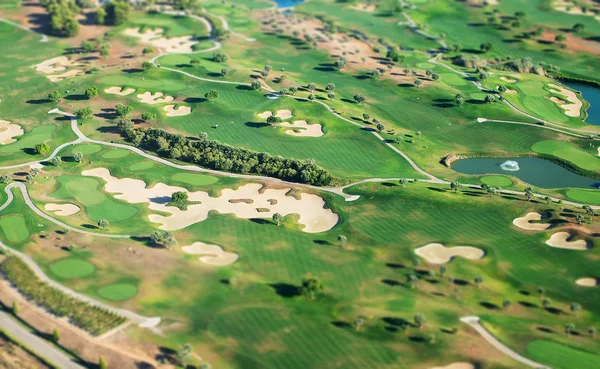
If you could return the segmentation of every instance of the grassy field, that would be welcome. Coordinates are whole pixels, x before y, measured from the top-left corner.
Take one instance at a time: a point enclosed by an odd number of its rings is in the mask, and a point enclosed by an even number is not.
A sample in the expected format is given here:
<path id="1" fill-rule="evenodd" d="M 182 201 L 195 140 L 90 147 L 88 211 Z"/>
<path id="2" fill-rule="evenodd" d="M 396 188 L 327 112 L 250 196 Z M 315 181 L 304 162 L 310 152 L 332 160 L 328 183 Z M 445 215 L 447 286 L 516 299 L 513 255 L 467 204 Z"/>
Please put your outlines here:
<path id="1" fill-rule="evenodd" d="M 535 359 L 559 369 L 565 369 L 575 367 L 583 369 L 588 369 L 597 368 L 600 364 L 600 360 L 596 354 L 585 352 L 552 342 L 553 341 L 533 341 L 527 345 L 527 352 Z"/>
<path id="2" fill-rule="evenodd" d="M 496 186 L 504 187 L 511 186 L 513 183 L 511 179 L 507 177 L 501 176 L 485 176 L 481 178 L 481 182 L 488 185 L 492 186 Z"/>
<path id="3" fill-rule="evenodd" d="M 53 275 L 61 279 L 69 279 L 86 277 L 94 273 L 95 267 L 93 264 L 81 259 L 77 258 L 66 258 L 53 263 L 48 266 Z"/>
<path id="4" fill-rule="evenodd" d="M 532 147 L 533 151 L 538 153 L 555 156 L 563 160 L 566 160 L 583 169 L 596 172 L 600 170 L 600 159 L 596 156 L 582 150 L 564 141 L 552 140 L 548 140 L 535 143 Z"/>

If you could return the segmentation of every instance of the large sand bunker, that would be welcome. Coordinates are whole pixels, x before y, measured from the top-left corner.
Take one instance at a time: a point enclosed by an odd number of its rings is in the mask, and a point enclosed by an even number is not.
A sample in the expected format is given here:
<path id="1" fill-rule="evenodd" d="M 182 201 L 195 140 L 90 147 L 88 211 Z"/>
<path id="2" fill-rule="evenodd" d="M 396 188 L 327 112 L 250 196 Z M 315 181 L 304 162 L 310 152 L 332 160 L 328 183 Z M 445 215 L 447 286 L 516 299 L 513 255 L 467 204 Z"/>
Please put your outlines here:
<path id="1" fill-rule="evenodd" d="M 594 278 L 581 278 L 576 280 L 576 284 L 580 286 L 587 287 L 596 287 L 598 284 L 598 279 Z"/>
<path id="2" fill-rule="evenodd" d="M 475 369 L 475 367 L 473 364 L 465 362 L 458 362 L 442 367 L 434 367 L 430 369 Z"/>
<path id="3" fill-rule="evenodd" d="M 319 196 L 313 194 L 301 193 L 299 199 L 286 195 L 290 188 L 261 190 L 263 186 L 257 183 L 252 183 L 241 186 L 236 190 L 230 189 L 222 189 L 220 197 L 212 197 L 207 193 L 202 191 L 190 192 L 185 188 L 158 183 L 150 188 L 146 188 L 146 183 L 141 180 L 126 178 L 120 179 L 112 176 L 107 168 L 98 168 L 90 170 L 83 171 L 81 175 L 99 177 L 106 181 L 105 190 L 110 193 L 116 194 L 115 198 L 120 199 L 133 203 L 148 203 L 149 209 L 166 213 L 171 216 L 155 214 L 148 215 L 151 222 L 161 223 L 160 228 L 166 230 L 177 230 L 182 229 L 192 224 L 206 220 L 210 211 L 216 211 L 222 214 L 232 214 L 239 218 L 248 219 L 257 218 L 270 219 L 275 212 L 284 216 L 291 214 L 299 214 L 298 222 L 305 226 L 302 231 L 310 233 L 324 232 L 334 227 L 338 221 L 338 215 L 329 209 L 324 209 L 325 201 Z M 189 201 L 201 203 L 189 205 L 185 211 L 173 206 L 167 206 L 172 194 L 178 191 L 187 192 Z M 251 199 L 252 203 L 245 202 L 239 199 Z"/>
<path id="4" fill-rule="evenodd" d="M 23 129 L 18 125 L 5 120 L 0 120 L 0 144 L 4 145 L 16 142 L 16 138 L 15 140 L 14 137 L 23 135 L 24 133 Z"/>
<path id="5" fill-rule="evenodd" d="M 547 229 L 552 225 L 547 223 L 531 223 L 532 220 L 541 220 L 542 218 L 541 214 L 534 212 L 528 212 L 524 217 L 520 217 L 513 220 L 513 224 L 518 227 L 527 230 L 538 231 L 542 231 Z"/>
<path id="6" fill-rule="evenodd" d="M 168 53 L 189 53 L 193 52 L 193 45 L 197 44 L 198 40 L 192 36 L 185 36 L 169 38 L 163 37 L 162 36 L 164 32 L 161 28 L 154 29 L 156 30 L 147 29 L 142 33 L 139 32 L 140 28 L 127 28 L 124 32 L 125 35 L 139 38 L 141 43 L 148 44 L 163 49 Z"/>
<path id="7" fill-rule="evenodd" d="M 561 108 L 565 110 L 565 115 L 572 117 L 579 117 L 581 108 L 583 104 L 582 102 L 573 91 L 557 85 L 553 84 L 548 85 L 552 88 L 550 92 L 558 94 L 565 96 L 569 103 L 565 103 L 561 100 L 555 97 L 551 97 L 550 100 L 558 104 Z"/>
<path id="8" fill-rule="evenodd" d="M 283 110 L 278 110 L 275 115 L 275 116 L 281 118 L 283 121 L 292 117 L 292 113 L 291 111 L 286 109 L 281 109 Z M 266 119 L 274 114 L 270 111 L 265 111 L 265 112 L 258 114 L 258 116 L 264 119 Z"/>
<path id="9" fill-rule="evenodd" d="M 286 122 L 277 124 L 279 125 L 277 126 L 293 128 L 285 131 L 286 134 L 294 136 L 311 137 L 319 137 L 324 135 L 322 128 L 320 124 L 313 124 L 309 125 L 305 120 L 296 120 L 293 124 Z"/>
<path id="10" fill-rule="evenodd" d="M 138 94 L 137 96 L 141 101 L 141 102 L 153 105 L 154 104 L 158 104 L 163 103 L 170 102 L 174 100 L 174 97 L 170 96 L 166 96 L 162 93 L 161 92 L 157 92 L 153 94 L 150 92 L 146 92 L 142 94 Z"/>
<path id="11" fill-rule="evenodd" d="M 566 232 L 558 232 L 553 234 L 546 242 L 548 246 L 567 249 L 576 250 L 587 250 L 587 243 L 585 240 L 567 241 L 571 236 L 570 232 Z"/>
<path id="12" fill-rule="evenodd" d="M 58 82 L 63 80 L 69 77 L 76 76 L 84 73 L 84 71 L 80 69 L 74 69 L 58 75 L 48 75 L 47 78 L 52 82 Z"/>
<path id="13" fill-rule="evenodd" d="M 163 109 L 167 112 L 166 116 L 183 116 L 187 115 L 191 113 L 191 107 L 185 106 L 180 106 L 176 109 L 174 109 L 175 105 L 165 105 Z"/>
<path id="14" fill-rule="evenodd" d="M 130 94 L 136 91 L 134 88 L 123 88 L 114 86 L 104 90 L 105 93 L 118 95 L 121 96 L 125 96 Z"/>
<path id="15" fill-rule="evenodd" d="M 36 70 L 45 74 L 50 74 L 66 70 L 69 67 L 74 66 L 78 66 L 83 65 L 79 63 L 75 63 L 65 56 L 58 57 L 52 58 L 41 63 L 36 65 Z"/>
<path id="16" fill-rule="evenodd" d="M 461 246 L 447 247 L 439 243 L 430 243 L 415 250 L 415 253 L 419 256 L 425 259 L 428 263 L 435 264 L 444 264 L 450 262 L 456 255 L 467 259 L 474 260 L 482 259 L 485 254 L 484 251 L 478 248 L 469 246 Z"/>
<path id="17" fill-rule="evenodd" d="M 200 261 L 206 264 L 218 266 L 223 266 L 232 264 L 237 261 L 238 257 L 236 253 L 225 252 L 221 246 L 208 244 L 201 242 L 196 242 L 191 245 L 187 246 L 183 246 L 182 249 L 185 253 L 196 255 L 206 255 L 199 258 Z"/>
<path id="18" fill-rule="evenodd" d="M 581 5 L 576 4 L 572 1 L 558 0 L 552 4 L 554 9 L 558 11 L 563 12 L 568 14 L 577 15 L 596 16 L 596 19 L 600 20 L 600 15 L 597 17 L 597 13 L 592 10 L 587 5 L 584 9 Z"/>
<path id="19" fill-rule="evenodd" d="M 46 210 L 51 211 L 53 211 L 55 215 L 62 216 L 69 216 L 77 213 L 81 210 L 80 209 L 79 207 L 73 204 L 59 204 L 49 203 L 44 206 Z"/>
<path id="20" fill-rule="evenodd" d="M 514 83 L 518 81 L 515 79 L 511 79 L 503 76 L 499 78 L 504 81 L 510 83 Z"/>

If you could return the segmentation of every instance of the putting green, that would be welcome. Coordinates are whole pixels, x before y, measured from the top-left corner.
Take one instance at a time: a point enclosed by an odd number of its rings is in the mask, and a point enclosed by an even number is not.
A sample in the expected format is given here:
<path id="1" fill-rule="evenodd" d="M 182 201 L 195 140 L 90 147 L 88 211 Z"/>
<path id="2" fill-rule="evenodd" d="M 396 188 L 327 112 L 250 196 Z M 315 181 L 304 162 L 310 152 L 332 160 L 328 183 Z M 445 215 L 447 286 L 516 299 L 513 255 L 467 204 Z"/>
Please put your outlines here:
<path id="1" fill-rule="evenodd" d="M 20 215 L 8 215 L 0 218 L 0 228 L 4 234 L 8 242 L 15 243 L 19 243 L 25 241 L 30 235 L 29 231 L 26 225 L 24 217 Z"/>
<path id="2" fill-rule="evenodd" d="M 17 137 L 17 141 L 11 144 L 5 145 L 0 147 L 0 153 L 15 153 L 27 148 L 33 148 L 37 144 L 44 141 L 50 139 L 53 133 L 56 129 L 56 126 L 52 125 L 47 125 L 35 128 L 31 132 L 27 133 L 23 136 Z"/>
<path id="3" fill-rule="evenodd" d="M 573 368 L 582 369 L 595 369 L 600 367 L 600 357 L 594 354 L 572 348 L 568 346 L 550 341 L 542 340 L 536 340 L 527 344 L 526 350 L 533 360 L 539 361 L 545 364 L 548 364 L 557 369 L 569 369 Z"/>
<path id="4" fill-rule="evenodd" d="M 600 171 L 600 158 L 599 158 L 576 147 L 564 141 L 552 140 L 546 140 L 535 143 L 531 148 L 535 152 L 543 154 L 551 155 L 570 162 L 583 169 L 593 171 Z"/>
<path id="5" fill-rule="evenodd" d="M 55 262 L 49 265 L 49 268 L 52 273 L 57 276 L 64 279 L 68 279 L 81 278 L 90 275 L 94 273 L 96 268 L 92 263 L 76 258 L 67 258 Z"/>
<path id="6" fill-rule="evenodd" d="M 471 99 L 482 101 L 485 99 L 486 94 L 485 93 L 481 93 L 477 92 L 476 93 L 472 93 L 469 95 Z"/>
<path id="7" fill-rule="evenodd" d="M 600 205 L 600 190 L 592 190 L 576 189 L 566 191 L 566 196 L 571 200 L 579 203 L 593 205 Z"/>
<path id="8" fill-rule="evenodd" d="M 548 95 L 548 91 L 544 90 L 544 83 L 540 81 L 521 81 L 515 86 L 528 96 L 532 96 L 539 97 Z"/>
<path id="9" fill-rule="evenodd" d="M 92 154 L 97 152 L 101 150 L 103 148 L 99 145 L 95 144 L 84 144 L 82 145 L 77 145 L 72 148 L 71 152 L 73 153 L 80 152 L 84 155 Z"/>
<path id="10" fill-rule="evenodd" d="M 481 178 L 481 182 L 488 185 L 493 186 L 499 186 L 504 187 L 511 186 L 513 183 L 511 179 L 507 177 L 503 176 L 485 176 Z"/>
<path id="11" fill-rule="evenodd" d="M 102 158 L 111 159 L 115 159 L 122 158 L 130 154 L 130 151 L 125 149 L 117 149 L 109 151 L 102 155 Z"/>
<path id="12" fill-rule="evenodd" d="M 143 161 L 132 164 L 128 168 L 129 170 L 134 171 L 139 171 L 149 169 L 153 167 L 154 165 L 154 163 L 149 161 Z"/>
<path id="13" fill-rule="evenodd" d="M 111 75 L 100 78 L 100 82 L 109 85 L 108 87 L 116 86 L 140 88 L 157 88 L 161 91 L 180 90 L 185 88 L 185 84 L 166 79 L 167 80 L 154 79 L 146 77 L 144 79 L 121 75 Z"/>
<path id="14" fill-rule="evenodd" d="M 218 178 L 213 176 L 203 174 L 185 173 L 178 173 L 171 177 L 175 181 L 182 182 L 187 184 L 196 185 L 207 185 L 215 183 L 218 181 Z"/>
<path id="15" fill-rule="evenodd" d="M 109 285 L 99 288 L 97 292 L 100 296 L 105 299 L 115 301 L 122 301 L 130 299 L 136 296 L 138 292 L 138 289 L 135 285 L 127 283 L 117 283 Z"/>

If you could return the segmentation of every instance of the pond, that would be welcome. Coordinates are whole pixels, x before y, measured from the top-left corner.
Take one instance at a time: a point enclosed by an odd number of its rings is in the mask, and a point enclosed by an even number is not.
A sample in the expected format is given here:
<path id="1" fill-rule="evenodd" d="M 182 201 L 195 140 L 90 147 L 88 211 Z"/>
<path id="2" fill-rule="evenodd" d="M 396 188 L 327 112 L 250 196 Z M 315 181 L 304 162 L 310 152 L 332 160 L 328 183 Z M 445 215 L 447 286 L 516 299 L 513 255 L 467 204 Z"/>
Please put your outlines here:
<path id="1" fill-rule="evenodd" d="M 538 158 L 469 158 L 459 160 L 452 163 L 451 168 L 460 173 L 477 175 L 480 174 L 500 174 L 511 175 L 539 188 L 600 188 L 600 179 L 596 179 L 577 174 L 551 161 Z"/>
<path id="2" fill-rule="evenodd" d="M 584 99 L 588 101 L 590 105 L 587 110 L 588 118 L 586 119 L 587 123 L 594 125 L 600 125 L 600 88 L 592 85 L 578 82 L 561 82 L 570 88 L 581 92 Z"/>
<path id="3" fill-rule="evenodd" d="M 276 2 L 278 7 L 281 8 L 288 8 L 293 7 L 304 2 L 304 0 L 272 0 Z"/>

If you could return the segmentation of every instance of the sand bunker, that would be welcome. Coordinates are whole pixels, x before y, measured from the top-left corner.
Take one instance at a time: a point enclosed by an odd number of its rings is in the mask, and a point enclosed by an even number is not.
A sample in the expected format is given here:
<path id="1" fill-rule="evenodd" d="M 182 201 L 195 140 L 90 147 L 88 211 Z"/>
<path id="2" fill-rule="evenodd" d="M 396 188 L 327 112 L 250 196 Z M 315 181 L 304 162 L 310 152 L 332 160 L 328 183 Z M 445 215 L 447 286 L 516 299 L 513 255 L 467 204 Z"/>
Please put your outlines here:
<path id="1" fill-rule="evenodd" d="M 81 210 L 80 209 L 79 207 L 73 204 L 57 204 L 49 203 L 44 206 L 46 210 L 51 211 L 53 211 L 55 215 L 62 216 L 69 216 L 77 213 Z"/>
<path id="2" fill-rule="evenodd" d="M 139 32 L 139 28 L 127 28 L 124 32 L 125 35 L 139 38 L 141 43 L 148 44 L 163 49 L 168 53 L 190 53 L 194 51 L 192 46 L 198 43 L 198 40 L 192 36 L 185 36 L 169 38 L 162 37 L 164 31 L 160 28 L 154 29 L 156 30 L 147 29 L 142 33 Z"/>
<path id="3" fill-rule="evenodd" d="M 322 128 L 320 124 L 313 124 L 309 125 L 305 120 L 296 120 L 293 124 L 286 122 L 277 124 L 277 126 L 293 128 L 285 131 L 286 134 L 294 136 L 311 137 L 319 137 L 324 135 Z"/>
<path id="4" fill-rule="evenodd" d="M 5 120 L 0 120 L 0 144 L 4 145 L 16 142 L 16 138 L 15 140 L 14 137 L 23 135 L 24 133 L 23 129 L 18 125 Z"/>
<path id="5" fill-rule="evenodd" d="M 572 117 L 579 117 L 581 108 L 583 104 L 581 100 L 577 96 L 574 92 L 563 87 L 554 84 L 550 84 L 549 87 L 552 87 L 551 92 L 565 96 L 569 103 L 566 104 L 562 101 L 554 97 L 550 98 L 550 100 L 560 105 L 565 111 L 565 115 Z"/>
<path id="6" fill-rule="evenodd" d="M 518 81 L 515 79 L 511 79 L 503 76 L 499 78 L 504 81 L 510 83 L 514 83 Z"/>
<path id="7" fill-rule="evenodd" d="M 190 192 L 185 188 L 158 183 L 150 188 L 146 188 L 146 183 L 141 180 L 126 178 L 120 179 L 112 176 L 107 168 L 97 168 L 90 170 L 83 171 L 81 175 L 99 177 L 106 181 L 105 190 L 110 193 L 116 194 L 115 198 L 120 199 L 133 203 L 148 203 L 149 209 L 169 214 L 170 216 L 155 214 L 149 215 L 150 221 L 161 224 L 160 228 L 166 230 L 177 230 L 182 229 L 192 224 L 206 220 L 210 211 L 216 211 L 222 214 L 232 214 L 239 218 L 247 219 L 256 218 L 271 219 L 274 213 L 278 213 L 284 216 L 291 214 L 299 214 L 298 222 L 304 226 L 303 231 L 310 233 L 324 232 L 334 227 L 337 223 L 339 218 L 332 210 L 324 208 L 325 202 L 321 197 L 313 194 L 301 193 L 299 199 L 285 194 L 290 192 L 290 188 L 261 190 L 263 186 L 257 183 L 252 183 L 241 186 L 236 190 L 230 189 L 222 189 L 220 197 L 212 197 L 207 193 L 202 191 Z M 167 206 L 172 194 L 178 191 L 187 192 L 189 201 L 201 203 L 189 205 L 185 211 L 173 206 Z M 253 204 L 238 201 L 230 202 L 239 199 L 253 199 Z M 277 200 L 276 204 L 269 200 Z"/>
<path id="8" fill-rule="evenodd" d="M 113 94 L 121 96 L 125 96 L 130 94 L 136 91 L 134 88 L 127 88 L 123 89 L 120 87 L 111 87 L 106 89 L 105 88 L 104 92 L 109 94 Z"/>
<path id="9" fill-rule="evenodd" d="M 371 13 L 375 12 L 376 8 L 376 6 L 372 4 L 358 3 L 358 4 L 350 6 L 350 8 L 361 11 L 363 11 Z"/>
<path id="10" fill-rule="evenodd" d="M 82 74 L 84 73 L 84 71 L 80 69 L 74 69 L 58 75 L 48 75 L 47 78 L 52 82 L 58 82 L 70 77 Z"/>
<path id="11" fill-rule="evenodd" d="M 275 115 L 275 116 L 281 118 L 283 121 L 292 117 L 292 112 L 289 110 L 286 109 L 282 110 L 278 110 Z M 266 119 L 274 114 L 270 111 L 265 111 L 265 112 L 258 114 L 258 116 L 264 119 Z"/>
<path id="12" fill-rule="evenodd" d="M 444 264 L 450 262 L 456 255 L 467 259 L 474 260 L 482 259 L 485 254 L 484 251 L 478 248 L 469 246 L 461 246 L 447 247 L 439 243 L 431 243 L 414 250 L 419 257 L 425 258 L 428 263 L 435 264 Z"/>
<path id="13" fill-rule="evenodd" d="M 577 15 L 596 16 L 596 13 L 590 9 L 582 9 L 582 6 L 578 5 L 570 1 L 560 0 L 553 3 L 553 6 L 555 10 L 563 12 L 568 14 Z M 595 17 L 600 20 L 600 15 L 599 17 Z"/>
<path id="14" fill-rule="evenodd" d="M 68 67 L 75 66 L 79 66 L 83 64 L 71 62 L 68 57 L 64 56 L 59 56 L 61 57 L 56 57 L 45 61 L 41 63 L 36 65 L 36 71 L 38 71 L 46 74 L 50 74 L 66 70 Z"/>
<path id="15" fill-rule="evenodd" d="M 541 214 L 534 212 L 530 212 L 523 217 L 520 217 L 513 220 L 513 224 L 518 227 L 527 230 L 538 231 L 542 231 L 547 229 L 552 225 L 545 223 L 531 223 L 532 220 L 541 220 L 542 218 Z"/>
<path id="16" fill-rule="evenodd" d="M 447 366 L 441 367 L 434 367 L 430 369 L 475 369 L 475 367 L 473 364 L 465 362 L 455 362 L 457 363 L 453 363 Z"/>
<path id="17" fill-rule="evenodd" d="M 170 102 L 174 100 L 174 97 L 170 96 L 166 96 L 162 93 L 161 92 L 157 92 L 153 94 L 150 92 L 146 92 L 142 94 L 138 94 L 137 97 L 138 98 L 144 103 L 151 104 L 158 104 L 163 103 Z"/>
<path id="18" fill-rule="evenodd" d="M 237 261 L 239 256 L 235 253 L 225 252 L 221 246 L 208 244 L 201 242 L 196 242 L 191 245 L 187 246 L 183 246 L 182 249 L 185 253 L 196 255 L 206 255 L 199 258 L 200 261 L 206 264 L 220 266 L 230 265 Z"/>
<path id="19" fill-rule="evenodd" d="M 581 278 L 576 280 L 576 284 L 580 286 L 587 287 L 596 287 L 598 284 L 598 280 L 595 278 Z"/>
<path id="20" fill-rule="evenodd" d="M 587 243 L 585 240 L 569 241 L 566 240 L 571 237 L 571 234 L 563 231 L 564 232 L 558 232 L 553 234 L 546 242 L 547 245 L 554 247 L 575 250 L 587 250 Z"/>
<path id="21" fill-rule="evenodd" d="M 187 115 L 191 113 L 191 107 L 185 106 L 180 106 L 176 109 L 174 109 L 175 105 L 165 105 L 163 109 L 167 112 L 166 116 L 182 116 Z"/>

